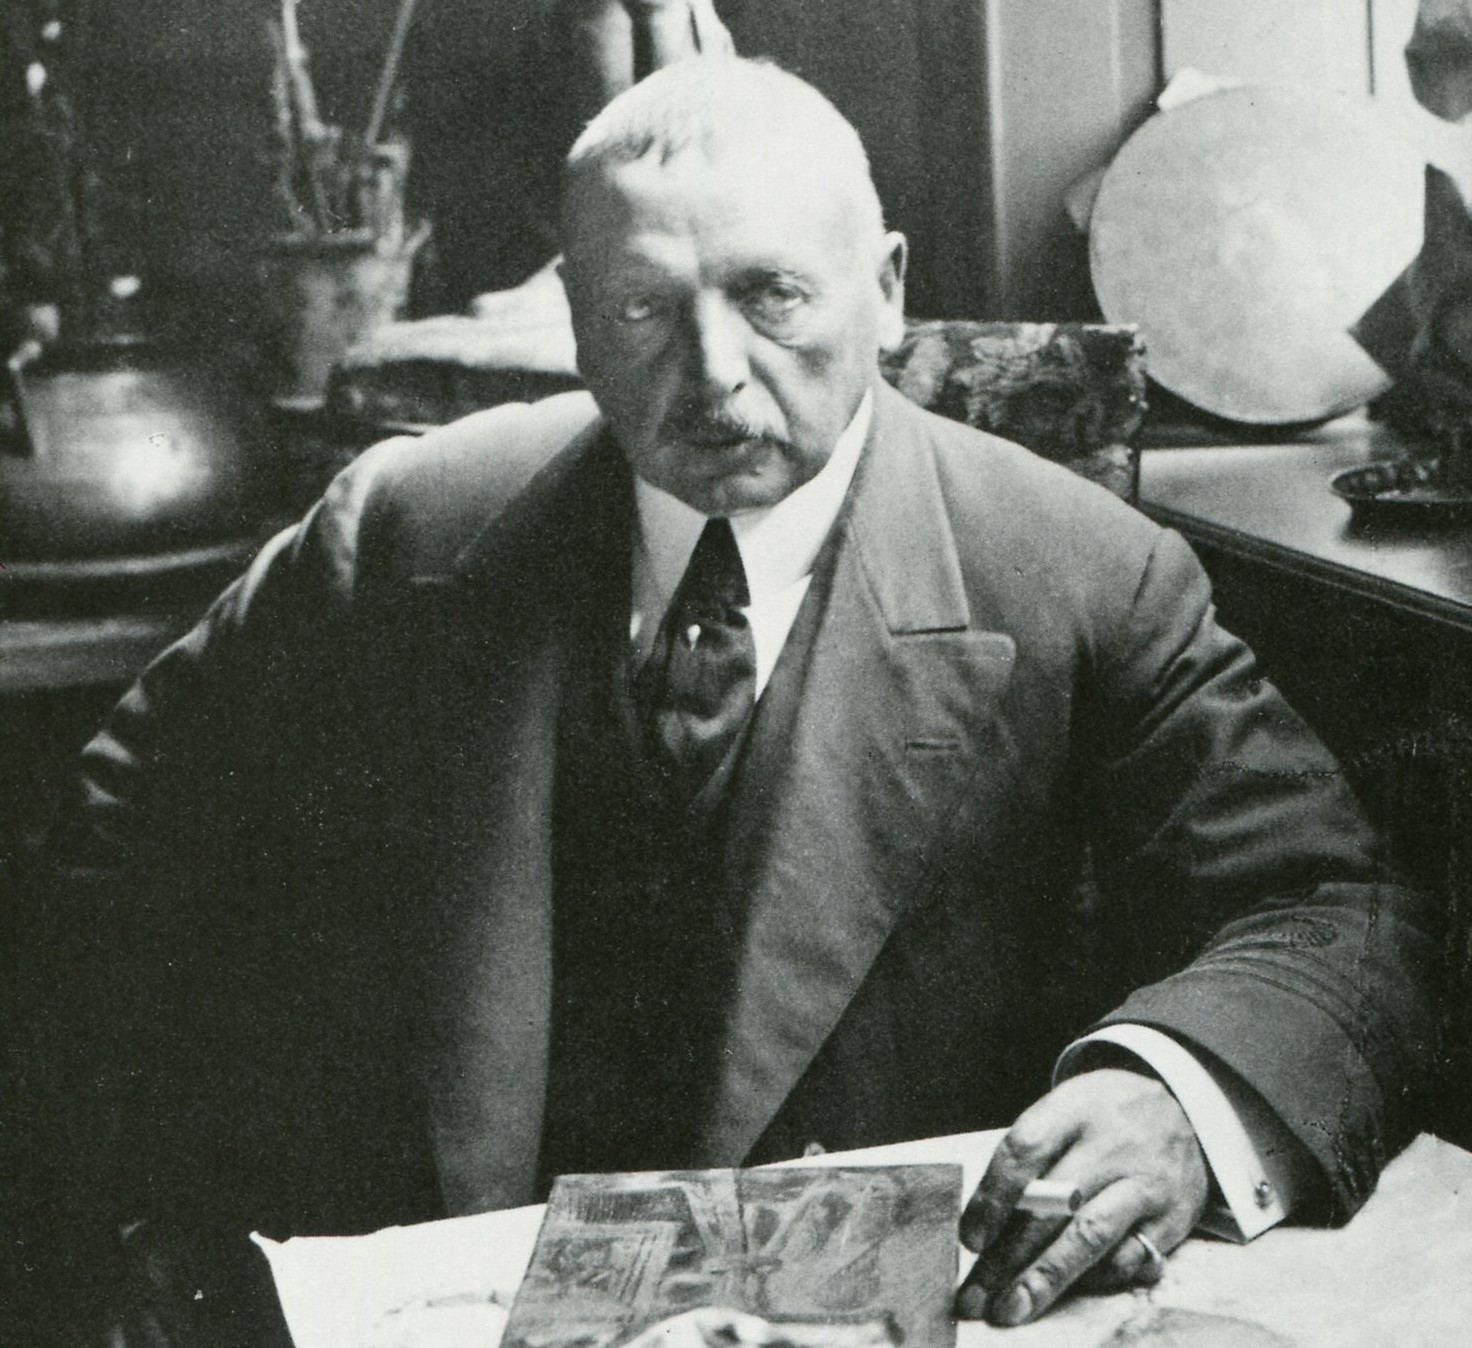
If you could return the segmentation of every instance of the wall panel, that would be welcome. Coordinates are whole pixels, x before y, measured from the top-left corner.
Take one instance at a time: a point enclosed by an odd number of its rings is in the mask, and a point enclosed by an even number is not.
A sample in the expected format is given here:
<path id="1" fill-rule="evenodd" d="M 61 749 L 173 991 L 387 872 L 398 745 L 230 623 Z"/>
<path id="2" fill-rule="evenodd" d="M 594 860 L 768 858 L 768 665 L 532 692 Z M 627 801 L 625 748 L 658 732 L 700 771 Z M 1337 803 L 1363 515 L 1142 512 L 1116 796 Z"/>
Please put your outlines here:
<path id="1" fill-rule="evenodd" d="M 1163 66 L 1167 76 L 1187 65 L 1214 74 L 1332 88 L 1354 93 L 1369 93 L 1371 86 L 1370 0 L 1196 0 L 1160 0 Z"/>
<path id="2" fill-rule="evenodd" d="M 1413 31 L 1419 0 L 1372 0 L 1372 68 L 1375 97 L 1385 105 L 1406 137 L 1432 162 L 1451 173 L 1460 182 L 1464 195 L 1472 200 L 1472 129 L 1443 121 L 1417 103 L 1412 92 L 1403 52 Z"/>
<path id="3" fill-rule="evenodd" d="M 1413 31 L 1419 0 L 1371 0 L 1371 44 L 1372 84 L 1375 96 L 1398 107 L 1415 106 L 1404 56 L 1404 50 Z"/>
<path id="4" fill-rule="evenodd" d="M 986 97 L 990 132 L 989 159 L 990 203 L 995 251 L 989 316 L 1003 318 L 1052 318 L 1080 316 L 1091 308 L 1083 245 L 1062 209 L 1062 194 L 1075 179 L 1107 162 L 1127 134 L 1148 112 L 1158 84 L 1155 0 L 979 0 L 986 45 Z"/>

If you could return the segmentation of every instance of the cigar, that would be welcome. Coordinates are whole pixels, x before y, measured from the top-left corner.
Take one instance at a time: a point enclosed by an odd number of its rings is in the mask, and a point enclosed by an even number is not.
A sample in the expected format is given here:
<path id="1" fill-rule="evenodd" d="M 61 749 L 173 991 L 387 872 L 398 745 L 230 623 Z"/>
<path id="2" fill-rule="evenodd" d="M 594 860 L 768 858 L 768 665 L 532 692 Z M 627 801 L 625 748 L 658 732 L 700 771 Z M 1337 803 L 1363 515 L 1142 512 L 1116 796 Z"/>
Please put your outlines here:
<path id="1" fill-rule="evenodd" d="M 1083 1199 L 1079 1188 L 1065 1182 L 1038 1179 L 1028 1183 L 1016 1204 L 1017 1210 L 1036 1217 L 1069 1217 L 1081 1206 Z"/>

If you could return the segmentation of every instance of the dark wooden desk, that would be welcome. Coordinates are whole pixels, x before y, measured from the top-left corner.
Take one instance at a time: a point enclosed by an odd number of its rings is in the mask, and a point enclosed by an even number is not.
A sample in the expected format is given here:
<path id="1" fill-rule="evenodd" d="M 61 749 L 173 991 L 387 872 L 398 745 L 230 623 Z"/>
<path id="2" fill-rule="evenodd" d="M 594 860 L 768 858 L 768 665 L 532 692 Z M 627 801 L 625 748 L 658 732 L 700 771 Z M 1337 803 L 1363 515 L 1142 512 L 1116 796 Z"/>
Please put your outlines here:
<path id="1" fill-rule="evenodd" d="M 1386 520 L 1359 522 L 1327 484 L 1338 471 L 1391 457 L 1396 451 L 1395 437 L 1383 427 L 1354 416 L 1280 443 L 1145 449 L 1141 456 L 1140 501 L 1147 514 L 1181 531 L 1204 548 L 1312 579 L 1326 588 L 1436 622 L 1472 630 L 1472 522 L 1397 525 Z"/>
<path id="2" fill-rule="evenodd" d="M 68 584 L 37 585 L 19 565 L 0 566 L 0 920 L 10 897 L 10 875 L 44 830 L 58 791 L 80 748 L 93 733 L 117 697 L 156 654 L 190 628 L 216 594 L 248 562 L 265 534 L 258 538 L 204 547 L 154 565 L 149 558 L 116 567 L 79 565 Z"/>
<path id="3" fill-rule="evenodd" d="M 1283 689 L 1351 765 L 1369 773 L 1381 759 L 1417 753 L 1430 759 L 1472 749 L 1472 522 L 1409 527 L 1384 521 L 1359 522 L 1328 486 L 1334 472 L 1389 456 L 1396 450 L 1390 433 L 1362 419 L 1347 418 L 1299 437 L 1277 443 L 1146 448 L 1142 453 L 1140 503 L 1148 515 L 1182 532 L 1197 549 L 1212 576 L 1223 621 L 1252 644 Z"/>
<path id="4" fill-rule="evenodd" d="M 1451 919 L 1447 948 L 1449 1059 L 1437 1127 L 1465 1145 L 1472 1140 L 1472 522 L 1413 527 L 1352 519 L 1349 505 L 1329 491 L 1333 473 L 1390 456 L 1396 448 L 1392 434 L 1360 418 L 1348 418 L 1277 444 L 1164 446 L 1159 431 L 1142 454 L 1140 504 L 1147 514 L 1187 536 L 1211 573 L 1222 622 L 1252 644 L 1273 680 L 1339 755 L 1369 806 L 1396 844 L 1401 861 L 1422 883 L 1446 893 Z"/>

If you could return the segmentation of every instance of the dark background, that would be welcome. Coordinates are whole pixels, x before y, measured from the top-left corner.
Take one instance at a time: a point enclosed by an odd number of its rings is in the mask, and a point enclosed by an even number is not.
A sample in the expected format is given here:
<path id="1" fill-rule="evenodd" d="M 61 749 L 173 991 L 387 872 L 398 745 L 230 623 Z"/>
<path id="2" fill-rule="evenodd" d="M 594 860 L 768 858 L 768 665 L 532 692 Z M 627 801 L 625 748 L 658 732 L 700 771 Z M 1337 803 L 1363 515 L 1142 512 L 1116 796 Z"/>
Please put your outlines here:
<path id="1" fill-rule="evenodd" d="M 156 290 L 188 292 L 196 304 L 248 302 L 250 245 L 270 223 L 270 174 L 263 154 L 270 132 L 270 56 L 262 20 L 276 7 L 267 0 L 114 0 L 94 5 L 74 97 L 105 179 L 125 186 L 137 206 L 117 209 L 110 232 L 117 270 L 139 271 Z M 981 47 L 976 5 L 967 0 L 914 4 L 907 0 L 731 0 L 720 7 L 742 53 L 770 55 L 822 87 L 856 125 L 869 148 L 891 223 L 911 236 L 915 261 L 911 307 L 917 314 L 978 317 L 984 306 L 982 269 L 957 264 L 975 253 L 967 237 L 981 229 L 980 185 L 953 166 L 973 159 L 984 134 L 980 71 Z M 459 308 L 472 294 L 516 284 L 552 254 L 547 224 L 556 160 L 576 129 L 556 115 L 560 61 L 539 0 L 421 0 L 404 64 L 404 123 L 413 144 L 412 203 L 435 223 L 434 266 L 418 301 L 422 308 Z M 398 0 L 306 0 L 299 15 L 324 116 L 352 127 L 364 124 Z"/>

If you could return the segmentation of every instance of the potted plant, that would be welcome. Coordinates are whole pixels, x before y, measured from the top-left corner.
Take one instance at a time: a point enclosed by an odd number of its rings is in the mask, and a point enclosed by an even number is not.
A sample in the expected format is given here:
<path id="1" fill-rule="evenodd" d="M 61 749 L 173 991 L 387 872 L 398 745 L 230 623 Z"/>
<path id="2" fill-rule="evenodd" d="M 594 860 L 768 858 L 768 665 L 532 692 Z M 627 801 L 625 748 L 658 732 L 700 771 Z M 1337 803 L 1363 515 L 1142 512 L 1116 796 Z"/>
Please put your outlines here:
<path id="1" fill-rule="evenodd" d="M 409 224 L 404 208 L 410 155 L 407 141 L 390 127 L 397 100 L 399 67 L 418 0 L 401 0 L 365 126 L 356 131 L 326 122 L 320 112 L 297 19 L 298 0 L 282 0 L 265 23 L 274 54 L 272 162 L 279 226 L 263 241 L 257 261 L 278 372 L 274 390 L 280 403 L 311 406 L 321 402 L 331 370 L 346 348 L 377 326 L 403 313 L 416 254 L 429 234 L 427 223 Z"/>

